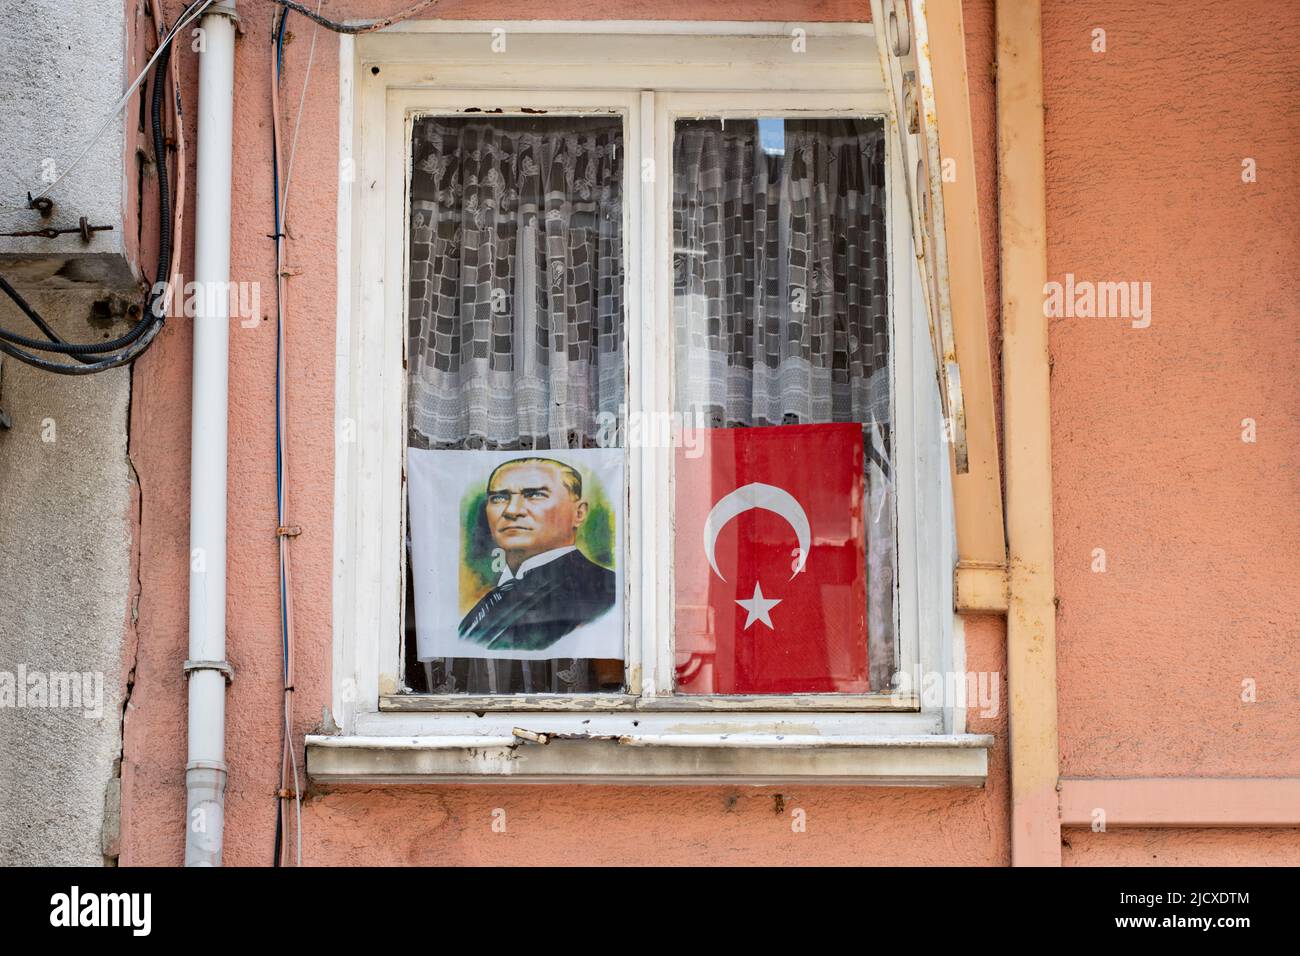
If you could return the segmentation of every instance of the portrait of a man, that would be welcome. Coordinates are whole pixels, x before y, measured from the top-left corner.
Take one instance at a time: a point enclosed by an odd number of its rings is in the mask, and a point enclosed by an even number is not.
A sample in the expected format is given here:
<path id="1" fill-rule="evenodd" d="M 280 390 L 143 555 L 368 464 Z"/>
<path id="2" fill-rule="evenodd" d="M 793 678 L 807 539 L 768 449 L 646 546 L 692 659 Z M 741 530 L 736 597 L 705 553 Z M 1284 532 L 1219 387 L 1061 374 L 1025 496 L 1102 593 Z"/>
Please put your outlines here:
<path id="1" fill-rule="evenodd" d="M 626 490 L 624 480 L 624 451 L 620 448 L 477 450 L 407 448 L 410 579 L 418 659 L 623 660 L 626 640 L 623 609 Z"/>
<path id="2" fill-rule="evenodd" d="M 458 637 L 490 650 L 544 651 L 576 629 L 604 615 L 615 605 L 616 574 L 589 559 L 578 547 L 578 533 L 590 510 L 583 494 L 583 478 L 577 469 L 560 461 L 543 457 L 521 457 L 501 463 L 490 473 L 485 492 L 484 514 L 501 570 L 496 584 L 460 621 Z"/>

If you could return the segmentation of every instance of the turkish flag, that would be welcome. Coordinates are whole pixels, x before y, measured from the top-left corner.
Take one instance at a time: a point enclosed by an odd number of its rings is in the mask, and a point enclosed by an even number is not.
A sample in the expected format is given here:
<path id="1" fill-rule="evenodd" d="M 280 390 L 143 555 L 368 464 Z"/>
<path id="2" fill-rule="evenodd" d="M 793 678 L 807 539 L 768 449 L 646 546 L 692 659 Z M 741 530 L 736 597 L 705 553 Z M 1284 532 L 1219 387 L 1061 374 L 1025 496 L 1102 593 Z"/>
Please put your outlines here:
<path id="1" fill-rule="evenodd" d="M 859 423 L 689 430 L 675 455 L 675 638 L 677 692 L 691 694 L 868 693 L 866 542 L 863 429 Z"/>

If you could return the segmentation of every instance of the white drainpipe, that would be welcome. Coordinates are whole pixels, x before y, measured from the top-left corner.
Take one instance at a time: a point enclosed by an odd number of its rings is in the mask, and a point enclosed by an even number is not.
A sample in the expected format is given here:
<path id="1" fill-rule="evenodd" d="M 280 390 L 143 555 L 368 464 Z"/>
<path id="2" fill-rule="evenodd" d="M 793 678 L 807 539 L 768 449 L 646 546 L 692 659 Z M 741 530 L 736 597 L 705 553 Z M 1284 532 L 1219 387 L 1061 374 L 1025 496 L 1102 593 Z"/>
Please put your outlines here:
<path id="1" fill-rule="evenodd" d="M 194 278 L 201 292 L 193 323 L 189 610 L 188 719 L 187 801 L 185 862 L 186 866 L 221 866 L 226 770 L 224 747 L 226 687 L 232 672 L 226 658 L 226 558 L 229 305 L 226 293 L 230 267 L 232 138 L 235 21 L 234 0 L 220 0 L 201 18 L 204 44 L 199 56 L 195 261 Z"/>

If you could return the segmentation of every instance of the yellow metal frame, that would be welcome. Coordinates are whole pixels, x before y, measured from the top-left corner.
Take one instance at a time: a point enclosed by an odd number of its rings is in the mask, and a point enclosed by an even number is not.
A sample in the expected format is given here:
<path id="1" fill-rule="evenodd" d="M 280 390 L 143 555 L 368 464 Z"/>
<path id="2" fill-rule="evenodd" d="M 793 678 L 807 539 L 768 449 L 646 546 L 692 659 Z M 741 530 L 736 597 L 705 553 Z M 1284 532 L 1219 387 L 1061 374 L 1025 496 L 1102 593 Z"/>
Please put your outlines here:
<path id="1" fill-rule="evenodd" d="M 996 6 L 999 205 L 1002 293 L 1002 354 L 1009 574 L 1007 657 L 1010 714 L 1011 832 L 1012 865 L 1061 865 L 1058 786 L 1059 762 L 1057 702 L 1048 330 L 1041 298 L 1046 279 L 1046 236 L 1042 53 L 1040 0 L 1002 0 Z"/>

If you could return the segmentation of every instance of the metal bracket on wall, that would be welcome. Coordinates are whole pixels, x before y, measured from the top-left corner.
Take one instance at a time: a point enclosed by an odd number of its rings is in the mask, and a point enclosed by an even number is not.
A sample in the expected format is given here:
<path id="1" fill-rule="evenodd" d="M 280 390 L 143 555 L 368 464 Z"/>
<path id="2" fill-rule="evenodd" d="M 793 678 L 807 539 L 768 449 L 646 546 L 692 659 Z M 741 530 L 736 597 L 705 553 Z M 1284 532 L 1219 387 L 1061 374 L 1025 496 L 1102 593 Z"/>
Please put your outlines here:
<path id="1" fill-rule="evenodd" d="M 53 239 L 61 235 L 73 233 L 78 233 L 84 243 L 90 243 L 94 233 L 104 231 L 112 231 L 114 227 L 110 225 L 91 225 L 86 216 L 81 216 L 77 226 L 63 228 L 45 227 L 38 229 L 24 230 L 0 233 L 0 236 L 17 238 L 30 237 L 36 237 Z"/>
<path id="2" fill-rule="evenodd" d="M 27 194 L 28 208 L 39 212 L 42 218 L 47 219 L 52 215 L 54 204 L 53 200 L 45 196 L 33 197 L 29 190 Z"/>
<path id="3" fill-rule="evenodd" d="M 184 674 L 188 678 L 193 670 L 215 670 L 223 673 L 227 686 L 233 682 L 233 666 L 227 661 L 211 661 L 186 659 L 183 666 Z"/>
<path id="4" fill-rule="evenodd" d="M 984 613 L 1007 613 L 1009 606 L 1009 580 L 1006 565 L 988 564 L 971 561 L 961 561 L 954 571 L 954 596 L 955 610 L 959 612 Z"/>

